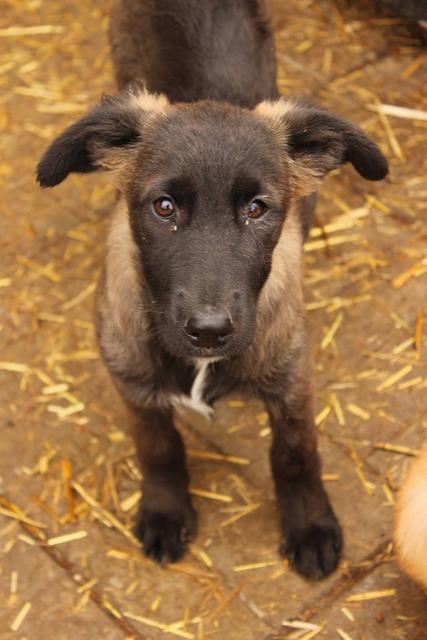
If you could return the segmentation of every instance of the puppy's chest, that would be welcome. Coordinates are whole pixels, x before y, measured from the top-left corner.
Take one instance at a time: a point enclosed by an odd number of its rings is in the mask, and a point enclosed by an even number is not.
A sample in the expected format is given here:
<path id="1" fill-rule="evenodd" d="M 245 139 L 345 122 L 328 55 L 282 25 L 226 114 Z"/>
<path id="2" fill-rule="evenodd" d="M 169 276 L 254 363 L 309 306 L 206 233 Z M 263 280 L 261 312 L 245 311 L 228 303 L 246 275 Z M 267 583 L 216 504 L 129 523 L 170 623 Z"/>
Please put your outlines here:
<path id="1" fill-rule="evenodd" d="M 192 379 L 190 389 L 186 388 L 181 390 L 177 393 L 172 393 L 170 397 L 171 404 L 178 408 L 186 407 L 196 411 L 207 417 L 211 417 L 213 411 L 212 406 L 213 401 L 228 392 L 228 386 L 222 365 L 221 368 L 216 360 L 200 359 L 195 362 L 194 367 L 194 376 Z"/>

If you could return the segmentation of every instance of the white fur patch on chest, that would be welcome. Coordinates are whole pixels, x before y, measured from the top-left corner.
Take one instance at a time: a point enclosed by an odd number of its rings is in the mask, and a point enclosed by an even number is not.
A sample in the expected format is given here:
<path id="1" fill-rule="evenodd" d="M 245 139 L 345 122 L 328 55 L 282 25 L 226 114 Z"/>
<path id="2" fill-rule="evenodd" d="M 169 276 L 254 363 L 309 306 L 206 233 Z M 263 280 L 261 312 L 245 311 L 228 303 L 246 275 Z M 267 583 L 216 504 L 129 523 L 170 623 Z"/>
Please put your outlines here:
<path id="1" fill-rule="evenodd" d="M 208 419 L 212 418 L 213 408 L 203 401 L 203 393 L 205 388 L 208 371 L 210 364 L 219 360 L 221 358 L 201 358 L 195 360 L 194 365 L 197 372 L 189 395 L 179 394 L 181 395 L 172 395 L 170 398 L 171 404 L 177 408 L 189 408 L 203 415 Z"/>

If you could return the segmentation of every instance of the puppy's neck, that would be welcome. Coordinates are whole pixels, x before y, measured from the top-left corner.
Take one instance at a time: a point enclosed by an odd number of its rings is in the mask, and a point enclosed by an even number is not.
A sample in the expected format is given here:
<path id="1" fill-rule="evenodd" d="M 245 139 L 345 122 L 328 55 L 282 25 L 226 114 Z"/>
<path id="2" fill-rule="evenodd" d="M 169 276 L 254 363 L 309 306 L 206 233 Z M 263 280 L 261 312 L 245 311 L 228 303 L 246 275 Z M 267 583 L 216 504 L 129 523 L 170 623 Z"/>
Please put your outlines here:
<path id="1" fill-rule="evenodd" d="M 293 299 L 302 300 L 301 272 L 302 266 L 302 249 L 303 245 L 301 223 L 296 204 L 292 204 L 285 219 L 279 239 L 273 251 L 271 270 L 269 275 L 260 295 L 257 307 L 257 317 L 265 323 L 266 318 L 276 313 L 279 307 L 286 303 L 286 299 Z"/>
<path id="2" fill-rule="evenodd" d="M 106 274 L 106 294 L 108 303 L 113 320 L 118 329 L 123 333 L 131 333 L 133 328 L 138 327 L 138 331 L 142 333 L 148 329 L 148 323 L 144 307 L 142 294 L 143 286 L 143 276 L 139 264 L 138 249 L 132 235 L 126 203 L 122 198 L 118 204 L 111 226 L 107 243 Z"/>

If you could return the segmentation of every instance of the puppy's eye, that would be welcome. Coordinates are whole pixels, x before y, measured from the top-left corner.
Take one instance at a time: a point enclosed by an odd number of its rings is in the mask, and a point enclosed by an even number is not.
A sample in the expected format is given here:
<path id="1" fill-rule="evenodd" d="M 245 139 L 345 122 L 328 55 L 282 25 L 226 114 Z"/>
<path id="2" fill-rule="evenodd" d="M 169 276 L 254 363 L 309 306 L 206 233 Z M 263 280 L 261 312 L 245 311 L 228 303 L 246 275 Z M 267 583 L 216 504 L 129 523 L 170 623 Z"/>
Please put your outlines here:
<path id="1" fill-rule="evenodd" d="M 254 199 L 242 208 L 241 212 L 246 219 L 250 218 L 251 219 L 259 219 L 265 214 L 268 209 L 267 205 L 262 201 L 258 199 Z"/>
<path id="2" fill-rule="evenodd" d="M 176 212 L 176 207 L 174 201 L 170 198 L 165 196 L 160 198 L 159 198 L 153 202 L 152 206 L 154 211 L 156 215 L 164 219 L 168 219 L 173 217 Z"/>

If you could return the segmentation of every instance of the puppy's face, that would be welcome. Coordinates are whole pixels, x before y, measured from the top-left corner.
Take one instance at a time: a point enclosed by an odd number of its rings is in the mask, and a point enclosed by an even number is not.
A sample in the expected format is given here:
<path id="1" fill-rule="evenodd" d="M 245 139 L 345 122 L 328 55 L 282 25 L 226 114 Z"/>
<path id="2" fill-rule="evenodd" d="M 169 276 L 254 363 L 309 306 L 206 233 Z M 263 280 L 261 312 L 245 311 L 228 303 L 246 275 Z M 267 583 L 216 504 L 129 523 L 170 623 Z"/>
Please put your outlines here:
<path id="1" fill-rule="evenodd" d="M 269 274 L 273 249 L 278 239 L 289 200 L 289 190 L 271 131 L 250 113 L 205 103 L 196 107 L 175 107 L 162 117 L 156 118 L 147 129 L 133 164 L 132 177 L 125 190 L 134 238 L 140 250 L 141 263 L 153 302 L 153 315 L 159 334 L 168 350 L 176 355 L 197 357 L 210 356 L 228 356 L 239 352 L 250 342 L 253 332 L 258 295 Z"/>
<path id="2" fill-rule="evenodd" d="M 386 162 L 377 148 L 359 129 L 321 110 L 284 102 L 262 103 L 254 112 L 209 102 L 186 105 L 169 105 L 166 99 L 145 94 L 126 93 L 104 101 L 84 118 L 64 132 L 47 151 L 39 166 L 38 177 L 42 186 L 55 186 L 72 171 L 86 172 L 102 168 L 112 171 L 127 202 L 132 230 L 149 295 L 149 306 L 156 333 L 169 353 L 184 357 L 227 357 L 241 352 L 250 342 L 254 331 L 257 299 L 270 273 L 273 250 L 280 236 L 287 211 L 292 201 L 313 192 L 327 171 L 349 160 L 366 178 L 379 179 L 386 174 Z"/>

